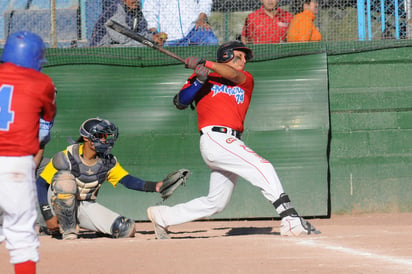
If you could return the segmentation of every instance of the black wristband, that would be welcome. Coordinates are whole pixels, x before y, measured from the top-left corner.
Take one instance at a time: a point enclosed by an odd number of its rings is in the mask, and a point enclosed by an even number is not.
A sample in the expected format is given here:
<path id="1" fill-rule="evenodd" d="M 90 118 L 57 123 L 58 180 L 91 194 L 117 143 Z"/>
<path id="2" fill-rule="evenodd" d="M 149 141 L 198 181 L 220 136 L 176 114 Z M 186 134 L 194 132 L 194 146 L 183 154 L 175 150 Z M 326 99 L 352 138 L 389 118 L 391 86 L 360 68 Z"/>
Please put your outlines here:
<path id="1" fill-rule="evenodd" d="M 156 192 L 156 188 L 157 182 L 147 181 L 145 181 L 143 188 L 144 191 L 147 192 Z"/>
<path id="2" fill-rule="evenodd" d="M 51 207 L 49 204 L 44 204 L 40 205 L 40 210 L 45 221 L 46 221 L 50 219 L 54 216 L 52 212 Z"/>

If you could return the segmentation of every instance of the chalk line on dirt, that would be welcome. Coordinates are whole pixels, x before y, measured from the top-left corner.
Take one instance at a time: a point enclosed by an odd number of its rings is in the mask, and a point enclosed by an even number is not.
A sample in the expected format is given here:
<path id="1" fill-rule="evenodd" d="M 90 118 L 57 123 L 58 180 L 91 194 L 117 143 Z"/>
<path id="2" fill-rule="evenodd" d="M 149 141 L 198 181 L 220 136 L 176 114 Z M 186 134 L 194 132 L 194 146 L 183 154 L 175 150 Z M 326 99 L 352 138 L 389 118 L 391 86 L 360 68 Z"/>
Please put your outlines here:
<path id="1" fill-rule="evenodd" d="M 371 259 L 385 261 L 391 263 L 409 266 L 412 266 L 412 260 L 405 259 L 397 257 L 391 256 L 382 255 L 366 251 L 359 250 L 352 248 L 340 246 L 330 243 L 320 243 L 313 239 L 307 240 L 299 240 L 296 244 L 313 247 L 336 251 L 356 256 L 360 256 Z"/>

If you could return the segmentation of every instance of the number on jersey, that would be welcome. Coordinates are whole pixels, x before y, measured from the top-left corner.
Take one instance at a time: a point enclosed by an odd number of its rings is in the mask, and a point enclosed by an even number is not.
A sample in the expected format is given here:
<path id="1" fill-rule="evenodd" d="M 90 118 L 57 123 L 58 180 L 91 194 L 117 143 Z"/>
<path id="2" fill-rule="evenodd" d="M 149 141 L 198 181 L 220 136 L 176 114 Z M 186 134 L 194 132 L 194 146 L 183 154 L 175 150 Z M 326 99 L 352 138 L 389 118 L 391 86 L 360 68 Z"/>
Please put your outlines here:
<path id="1" fill-rule="evenodd" d="M 14 113 L 11 109 L 11 103 L 13 92 L 13 86 L 9 85 L 2 85 L 0 88 L 0 130 L 3 131 L 8 131 L 9 129 L 10 124 L 14 121 Z"/>

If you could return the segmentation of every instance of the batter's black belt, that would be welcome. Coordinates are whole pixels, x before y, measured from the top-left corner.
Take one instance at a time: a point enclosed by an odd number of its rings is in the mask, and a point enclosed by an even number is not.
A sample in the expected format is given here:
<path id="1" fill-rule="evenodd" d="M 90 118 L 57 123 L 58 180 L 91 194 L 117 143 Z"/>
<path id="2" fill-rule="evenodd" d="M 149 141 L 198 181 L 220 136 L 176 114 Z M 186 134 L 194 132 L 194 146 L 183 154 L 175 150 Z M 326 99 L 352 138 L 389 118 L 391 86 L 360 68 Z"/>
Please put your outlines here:
<path id="1" fill-rule="evenodd" d="M 232 134 L 230 135 L 237 137 L 235 138 L 241 139 L 242 132 L 234 130 L 230 128 L 214 126 L 214 127 L 211 128 L 211 131 L 217 132 L 225 134 Z M 201 130 L 200 133 L 200 135 L 202 135 L 204 134 Z"/>

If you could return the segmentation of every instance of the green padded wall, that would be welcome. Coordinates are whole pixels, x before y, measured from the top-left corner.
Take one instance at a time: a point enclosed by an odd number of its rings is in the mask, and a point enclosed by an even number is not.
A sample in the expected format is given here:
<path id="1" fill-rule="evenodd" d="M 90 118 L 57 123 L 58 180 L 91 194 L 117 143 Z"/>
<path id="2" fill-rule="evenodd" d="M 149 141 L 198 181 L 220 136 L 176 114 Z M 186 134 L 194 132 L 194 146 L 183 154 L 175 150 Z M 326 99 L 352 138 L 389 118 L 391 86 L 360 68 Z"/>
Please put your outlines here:
<path id="1" fill-rule="evenodd" d="M 329 56 L 328 61 L 332 139 L 330 160 L 331 172 L 332 213 L 412 211 L 412 202 L 411 198 L 412 188 L 411 180 L 412 174 L 412 150 L 411 146 L 412 134 L 412 79 L 411 75 L 412 65 L 412 48 L 406 47 L 353 54 Z"/>
<path id="2" fill-rule="evenodd" d="M 77 138 L 80 123 L 89 117 L 99 116 L 113 121 L 120 127 L 120 137 L 113 150 L 122 166 L 136 176 L 149 180 L 160 180 L 171 171 L 184 167 L 190 169 L 193 173 L 185 187 L 178 190 L 165 204 L 171 205 L 208 194 L 209 170 L 201 158 L 198 146 L 197 119 L 195 111 L 190 110 L 178 111 L 172 104 L 173 95 L 179 90 L 191 72 L 180 65 L 144 68 L 97 65 L 68 65 L 44 68 L 44 72 L 52 77 L 58 91 L 57 103 L 58 112 L 52 132 L 52 140 L 46 149 L 46 157 L 66 147 L 68 137 Z M 286 191 L 301 214 L 307 216 L 324 216 L 328 214 L 328 172 L 327 151 L 329 128 L 327 68 L 326 53 L 270 61 L 250 63 L 247 68 L 255 77 L 255 90 L 246 122 L 244 141 L 260 155 L 271 161 L 277 170 Z M 106 182 L 99 193 L 98 201 L 121 214 L 140 220 L 147 220 L 146 207 L 163 202 L 158 194 L 132 191 L 120 185 L 116 189 Z M 272 205 L 261 195 L 260 191 L 241 179 L 226 210 L 211 218 L 256 218 L 277 216 Z"/>

